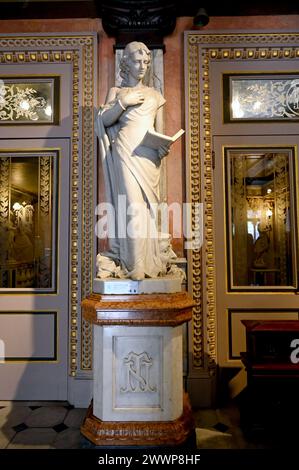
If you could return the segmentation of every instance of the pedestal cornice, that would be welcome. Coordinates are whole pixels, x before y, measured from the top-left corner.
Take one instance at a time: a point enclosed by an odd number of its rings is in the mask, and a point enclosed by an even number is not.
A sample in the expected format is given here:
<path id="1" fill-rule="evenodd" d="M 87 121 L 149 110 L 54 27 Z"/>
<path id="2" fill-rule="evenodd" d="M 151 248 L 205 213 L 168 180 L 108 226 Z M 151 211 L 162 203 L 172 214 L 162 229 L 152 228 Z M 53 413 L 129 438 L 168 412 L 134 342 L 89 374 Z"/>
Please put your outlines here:
<path id="1" fill-rule="evenodd" d="M 103 325 L 152 326 L 177 326 L 191 320 L 194 303 L 190 295 L 186 292 L 179 292 L 181 293 L 163 294 L 114 295 L 105 295 L 93 294 L 82 301 L 82 308 L 84 319 L 90 322 L 99 325 Z"/>

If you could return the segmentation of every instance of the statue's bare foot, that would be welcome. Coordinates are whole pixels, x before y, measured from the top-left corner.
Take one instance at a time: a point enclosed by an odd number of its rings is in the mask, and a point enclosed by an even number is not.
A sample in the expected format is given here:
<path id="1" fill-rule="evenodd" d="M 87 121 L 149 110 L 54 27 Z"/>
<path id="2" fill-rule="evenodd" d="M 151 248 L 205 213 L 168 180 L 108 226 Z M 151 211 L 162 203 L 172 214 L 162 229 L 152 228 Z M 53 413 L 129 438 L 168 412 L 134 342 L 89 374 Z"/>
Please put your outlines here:
<path id="1" fill-rule="evenodd" d="M 145 277 L 145 273 L 139 268 L 135 268 L 130 274 L 130 278 L 133 280 L 143 280 Z"/>

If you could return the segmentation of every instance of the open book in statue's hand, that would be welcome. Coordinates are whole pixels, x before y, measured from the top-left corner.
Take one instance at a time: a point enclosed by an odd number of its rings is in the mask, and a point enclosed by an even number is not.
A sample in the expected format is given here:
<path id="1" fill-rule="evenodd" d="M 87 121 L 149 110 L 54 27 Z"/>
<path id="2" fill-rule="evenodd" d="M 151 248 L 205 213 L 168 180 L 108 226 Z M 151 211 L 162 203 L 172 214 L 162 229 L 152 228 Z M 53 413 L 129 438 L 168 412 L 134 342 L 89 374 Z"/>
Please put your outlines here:
<path id="1" fill-rule="evenodd" d="M 164 146 L 169 146 L 169 147 L 178 139 L 183 135 L 185 131 L 181 128 L 177 133 L 172 136 L 170 136 L 156 132 L 155 130 L 148 130 L 146 134 L 141 143 L 141 145 L 157 150 L 161 147 Z"/>

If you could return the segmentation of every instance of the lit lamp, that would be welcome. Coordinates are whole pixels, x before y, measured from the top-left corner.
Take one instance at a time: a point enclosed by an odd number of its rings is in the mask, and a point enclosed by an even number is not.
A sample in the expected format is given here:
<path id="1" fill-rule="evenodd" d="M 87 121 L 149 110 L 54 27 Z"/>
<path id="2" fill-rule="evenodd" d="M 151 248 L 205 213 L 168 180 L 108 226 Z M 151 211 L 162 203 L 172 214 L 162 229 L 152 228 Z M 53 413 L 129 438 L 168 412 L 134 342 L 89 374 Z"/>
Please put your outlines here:
<path id="1" fill-rule="evenodd" d="M 16 202 L 15 204 L 14 202 L 13 209 L 13 210 L 17 212 L 18 211 L 22 208 L 22 205 L 20 203 Z"/>
<path id="2" fill-rule="evenodd" d="M 21 219 L 22 219 L 22 213 L 23 207 L 19 202 L 15 202 L 12 208 L 15 214 L 15 226 L 18 227 L 19 227 Z"/>
<path id="3" fill-rule="evenodd" d="M 208 24 L 209 22 L 209 17 L 205 9 L 206 8 L 199 8 L 197 12 L 195 18 L 194 16 L 193 22 L 194 26 L 204 26 Z"/>

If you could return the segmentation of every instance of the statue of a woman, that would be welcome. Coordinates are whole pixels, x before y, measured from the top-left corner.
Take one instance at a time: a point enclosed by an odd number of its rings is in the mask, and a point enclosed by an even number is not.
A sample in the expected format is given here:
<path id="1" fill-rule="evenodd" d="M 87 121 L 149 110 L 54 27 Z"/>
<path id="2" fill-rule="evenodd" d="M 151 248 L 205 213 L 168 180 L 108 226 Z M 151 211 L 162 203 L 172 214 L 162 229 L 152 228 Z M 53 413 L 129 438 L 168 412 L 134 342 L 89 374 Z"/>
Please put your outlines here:
<path id="1" fill-rule="evenodd" d="M 161 107 L 166 103 L 161 93 L 145 84 L 151 62 L 151 54 L 146 45 L 140 42 L 131 42 L 125 47 L 120 66 L 122 81 L 121 87 L 114 87 L 110 89 L 104 106 L 100 109 L 97 119 L 97 129 L 105 182 L 106 200 L 114 209 L 114 216 L 108 220 L 109 251 L 98 255 L 97 259 L 98 277 L 127 277 L 137 280 L 166 274 L 169 266 L 160 250 L 156 208 L 159 203 L 159 183 L 162 158 L 169 152 L 169 146 L 163 146 L 156 150 L 142 145 L 142 141 L 148 130 L 162 131 L 162 122 Z"/>

